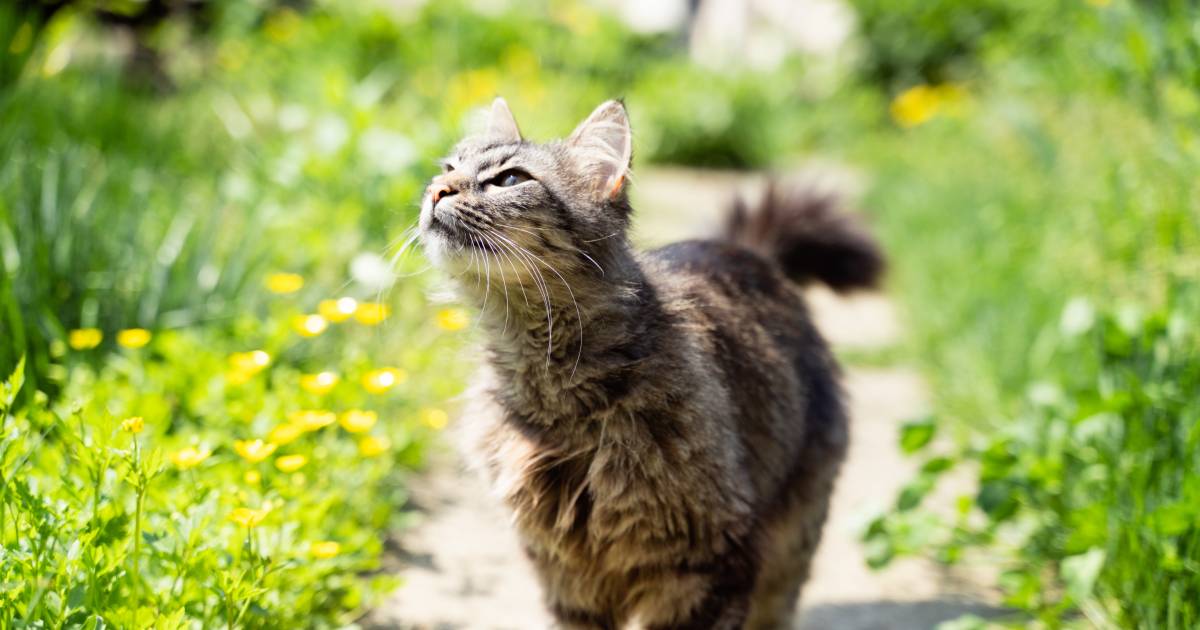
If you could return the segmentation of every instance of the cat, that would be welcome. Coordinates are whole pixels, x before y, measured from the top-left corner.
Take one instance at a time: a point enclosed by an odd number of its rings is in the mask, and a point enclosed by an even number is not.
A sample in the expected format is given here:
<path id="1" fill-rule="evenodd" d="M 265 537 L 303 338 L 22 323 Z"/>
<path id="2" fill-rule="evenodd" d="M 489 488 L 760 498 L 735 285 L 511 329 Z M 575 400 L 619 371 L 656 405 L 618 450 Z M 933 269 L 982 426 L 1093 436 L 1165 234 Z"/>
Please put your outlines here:
<path id="1" fill-rule="evenodd" d="M 421 244 L 435 265 L 456 277 L 461 298 L 478 307 L 487 358 L 467 393 L 462 421 L 469 461 L 482 472 L 510 512 L 524 550 L 538 574 L 547 608 L 560 628 L 734 629 L 787 627 L 806 578 L 849 436 L 836 362 L 808 317 L 801 287 L 817 280 L 841 291 L 875 286 L 885 264 L 875 241 L 857 222 L 839 212 L 836 198 L 774 187 L 755 211 L 738 204 L 721 239 L 682 242 L 644 253 L 634 252 L 626 236 L 632 210 L 628 197 L 632 139 L 626 108 L 620 101 L 605 101 L 564 140 L 540 144 L 525 141 L 504 99 L 494 101 L 486 132 L 461 140 L 425 193 L 419 223 Z"/>

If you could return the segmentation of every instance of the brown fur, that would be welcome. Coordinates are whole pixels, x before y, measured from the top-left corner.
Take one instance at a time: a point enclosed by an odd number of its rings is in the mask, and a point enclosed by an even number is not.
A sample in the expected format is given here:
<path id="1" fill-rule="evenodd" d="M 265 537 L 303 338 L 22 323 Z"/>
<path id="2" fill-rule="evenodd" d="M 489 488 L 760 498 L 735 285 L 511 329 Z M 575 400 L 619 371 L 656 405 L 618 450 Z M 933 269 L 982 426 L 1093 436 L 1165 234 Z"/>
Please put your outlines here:
<path id="1" fill-rule="evenodd" d="M 833 484 L 848 442 L 836 364 L 807 315 L 794 264 L 781 265 L 785 252 L 754 246 L 743 229 L 726 241 L 689 241 L 643 254 L 632 253 L 624 234 L 630 212 L 624 189 L 629 158 L 628 123 L 620 103 L 607 102 L 566 141 L 538 146 L 522 141 L 506 107 L 497 102 L 490 134 L 460 144 L 446 175 L 436 178 L 422 215 L 422 239 L 440 265 L 459 274 L 463 295 L 481 306 L 489 357 L 470 390 L 464 418 L 470 455 L 512 512 L 513 521 L 545 590 L 546 605 L 563 628 L 781 628 L 790 620 L 824 521 Z M 492 170 L 518 169 L 520 184 L 501 187 Z M 760 211 L 740 224 L 776 222 L 790 215 Z"/>

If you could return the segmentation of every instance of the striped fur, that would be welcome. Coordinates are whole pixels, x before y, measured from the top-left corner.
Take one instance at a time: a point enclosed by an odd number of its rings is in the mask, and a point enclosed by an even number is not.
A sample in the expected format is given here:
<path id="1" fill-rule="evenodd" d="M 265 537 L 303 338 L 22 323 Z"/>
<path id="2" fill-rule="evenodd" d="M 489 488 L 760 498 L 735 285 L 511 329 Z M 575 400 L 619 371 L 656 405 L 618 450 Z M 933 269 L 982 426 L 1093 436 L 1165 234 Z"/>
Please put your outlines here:
<path id="1" fill-rule="evenodd" d="M 835 361 L 809 319 L 796 278 L 824 277 L 796 267 L 805 259 L 779 244 L 801 247 L 812 238 L 780 239 L 763 221 L 787 231 L 806 226 L 767 207 L 736 221 L 727 240 L 683 242 L 642 254 L 632 250 L 625 235 L 631 210 L 627 200 L 629 129 L 623 104 L 606 102 L 565 141 L 537 144 L 522 140 L 506 106 L 498 100 L 488 134 L 461 142 L 423 201 L 422 244 L 442 268 L 457 276 L 462 297 L 479 305 L 488 356 L 469 392 L 462 425 L 470 461 L 483 472 L 506 505 L 544 589 L 546 605 L 562 628 L 782 628 L 791 617 L 826 515 L 836 473 L 847 447 L 847 423 Z M 863 238 L 855 247 L 831 248 L 836 256 L 879 256 L 862 232 L 843 231 Z M 868 273 L 839 288 L 875 281 Z M 754 238 L 757 233 L 773 234 L 768 244 Z M 510 171 L 517 185 L 500 185 Z"/>

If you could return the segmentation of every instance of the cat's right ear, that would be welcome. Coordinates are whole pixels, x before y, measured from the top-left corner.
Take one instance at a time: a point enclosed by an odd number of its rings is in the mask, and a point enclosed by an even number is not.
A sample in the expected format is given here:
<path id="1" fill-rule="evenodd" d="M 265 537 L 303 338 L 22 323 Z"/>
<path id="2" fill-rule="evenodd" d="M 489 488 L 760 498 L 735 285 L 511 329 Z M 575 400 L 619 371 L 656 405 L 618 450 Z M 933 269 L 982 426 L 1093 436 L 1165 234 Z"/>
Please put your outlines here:
<path id="1" fill-rule="evenodd" d="M 487 136 L 493 139 L 510 142 L 520 142 L 522 138 L 517 124 L 514 117 L 505 100 L 501 97 L 497 97 L 493 102 L 487 129 Z"/>
<path id="2" fill-rule="evenodd" d="M 632 153 L 632 141 L 630 123 L 623 103 L 617 100 L 610 100 L 598 106 L 589 117 L 579 125 L 567 140 L 568 145 L 574 150 L 584 166 L 593 187 L 603 198 L 614 199 L 622 190 L 627 179 Z"/>

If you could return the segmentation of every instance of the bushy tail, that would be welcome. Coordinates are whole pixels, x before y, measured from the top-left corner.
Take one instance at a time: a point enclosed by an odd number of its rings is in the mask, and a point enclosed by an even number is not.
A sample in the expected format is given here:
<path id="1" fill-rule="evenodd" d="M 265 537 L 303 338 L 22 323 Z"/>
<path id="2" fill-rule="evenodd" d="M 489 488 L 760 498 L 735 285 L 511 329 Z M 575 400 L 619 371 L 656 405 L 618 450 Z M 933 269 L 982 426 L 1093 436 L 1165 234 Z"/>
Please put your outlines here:
<path id="1" fill-rule="evenodd" d="M 759 207 L 750 210 L 740 198 L 735 202 L 726 227 L 726 239 L 758 252 L 779 264 L 789 278 L 804 285 L 818 280 L 838 292 L 873 288 L 878 285 L 885 267 L 885 259 L 877 242 L 858 219 L 842 210 L 843 201 L 839 194 L 820 190 L 811 184 L 796 184 L 786 185 L 772 180 Z"/>

